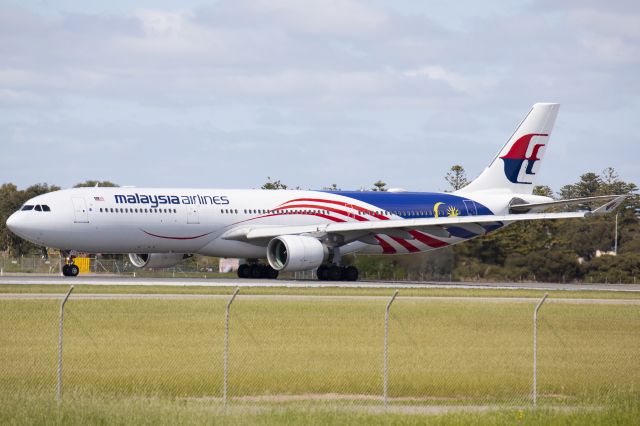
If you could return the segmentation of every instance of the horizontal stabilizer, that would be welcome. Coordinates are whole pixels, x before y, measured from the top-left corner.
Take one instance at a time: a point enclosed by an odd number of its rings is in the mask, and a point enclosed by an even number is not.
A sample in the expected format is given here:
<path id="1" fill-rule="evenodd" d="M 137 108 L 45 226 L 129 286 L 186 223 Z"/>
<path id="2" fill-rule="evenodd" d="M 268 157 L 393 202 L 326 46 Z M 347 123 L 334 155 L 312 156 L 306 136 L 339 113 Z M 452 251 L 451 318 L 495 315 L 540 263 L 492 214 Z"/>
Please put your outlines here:
<path id="1" fill-rule="evenodd" d="M 607 195 L 603 196 L 597 196 L 562 200 L 540 203 L 530 203 L 514 204 L 510 205 L 510 213 L 525 213 L 532 210 L 539 211 L 554 207 L 565 207 L 571 205 L 584 204 L 589 202 L 613 199 L 617 197 L 624 197 L 626 196 L 614 195 Z"/>

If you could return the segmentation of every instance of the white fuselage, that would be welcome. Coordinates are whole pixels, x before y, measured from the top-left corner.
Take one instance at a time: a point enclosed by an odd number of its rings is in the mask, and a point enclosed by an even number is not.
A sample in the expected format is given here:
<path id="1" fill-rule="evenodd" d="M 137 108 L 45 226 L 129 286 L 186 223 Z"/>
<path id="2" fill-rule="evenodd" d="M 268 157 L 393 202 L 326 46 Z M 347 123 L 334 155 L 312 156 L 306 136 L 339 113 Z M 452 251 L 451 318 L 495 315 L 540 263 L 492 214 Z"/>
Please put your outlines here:
<path id="1" fill-rule="evenodd" d="M 13 232 L 34 243 L 48 247 L 92 253 L 193 253 L 224 257 L 264 258 L 267 241 L 239 241 L 223 237 L 237 227 L 257 227 L 307 225 L 327 223 L 486 214 L 501 214 L 505 212 L 512 194 L 496 194 L 479 201 L 446 193 L 413 193 L 339 192 L 284 190 L 272 191 L 262 190 L 186 189 L 162 188 L 106 188 L 77 188 L 58 191 L 33 198 L 24 205 L 32 207 L 15 212 L 7 222 Z M 430 250 L 472 238 L 478 235 L 463 230 L 446 238 L 424 234 L 417 238 L 380 234 L 366 242 L 355 241 L 342 249 L 342 253 L 353 251 L 372 253 L 406 253 Z"/>

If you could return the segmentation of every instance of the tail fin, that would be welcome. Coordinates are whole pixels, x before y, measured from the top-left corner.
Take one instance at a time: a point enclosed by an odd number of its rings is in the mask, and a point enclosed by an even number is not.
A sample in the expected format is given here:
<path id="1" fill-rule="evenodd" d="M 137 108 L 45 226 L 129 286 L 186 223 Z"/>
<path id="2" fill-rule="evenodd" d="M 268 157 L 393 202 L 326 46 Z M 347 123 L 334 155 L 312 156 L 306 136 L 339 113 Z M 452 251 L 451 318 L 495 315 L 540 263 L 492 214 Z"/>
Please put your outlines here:
<path id="1" fill-rule="evenodd" d="M 458 192 L 471 192 L 495 189 L 500 190 L 506 190 L 514 193 L 531 194 L 534 186 L 536 177 L 539 170 L 560 105 L 556 103 L 536 103 L 511 137 L 490 165 L 474 180 Z"/>

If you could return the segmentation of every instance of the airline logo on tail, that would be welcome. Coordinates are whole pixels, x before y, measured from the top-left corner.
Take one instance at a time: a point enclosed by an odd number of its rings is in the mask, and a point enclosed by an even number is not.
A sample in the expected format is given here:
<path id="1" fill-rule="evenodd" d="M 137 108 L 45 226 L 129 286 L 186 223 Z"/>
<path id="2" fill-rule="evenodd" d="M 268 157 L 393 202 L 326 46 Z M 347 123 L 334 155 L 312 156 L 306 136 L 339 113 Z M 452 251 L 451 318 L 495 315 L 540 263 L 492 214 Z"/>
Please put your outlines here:
<path id="1" fill-rule="evenodd" d="M 535 163 L 541 159 L 538 155 L 541 148 L 545 147 L 546 143 L 534 143 L 533 148 L 529 150 L 531 139 L 537 136 L 546 138 L 549 134 L 533 134 L 527 134 L 522 136 L 512 145 L 507 154 L 500 157 L 504 162 L 504 169 L 505 175 L 510 182 L 518 184 L 532 184 L 535 173 L 533 170 Z M 521 173 L 524 166 L 524 174 Z"/>

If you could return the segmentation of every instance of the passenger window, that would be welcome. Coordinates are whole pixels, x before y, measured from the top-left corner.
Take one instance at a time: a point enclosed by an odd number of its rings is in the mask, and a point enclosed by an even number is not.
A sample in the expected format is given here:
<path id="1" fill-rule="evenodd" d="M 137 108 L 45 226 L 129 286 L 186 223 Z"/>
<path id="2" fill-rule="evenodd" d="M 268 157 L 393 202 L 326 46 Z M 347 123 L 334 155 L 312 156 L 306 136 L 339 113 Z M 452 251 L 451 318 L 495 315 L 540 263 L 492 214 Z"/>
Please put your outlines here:
<path id="1" fill-rule="evenodd" d="M 36 205 L 35 208 L 36 211 L 42 211 L 41 207 L 40 205 Z"/>

